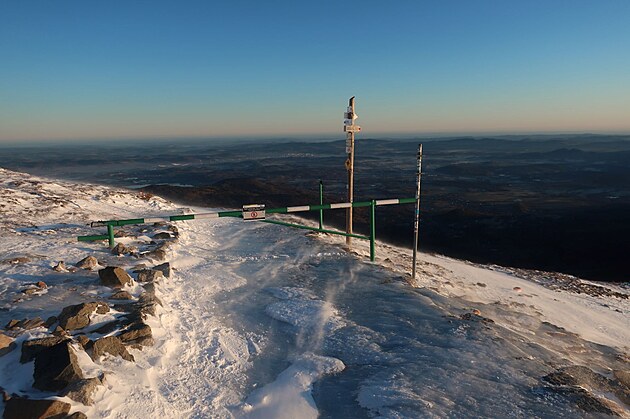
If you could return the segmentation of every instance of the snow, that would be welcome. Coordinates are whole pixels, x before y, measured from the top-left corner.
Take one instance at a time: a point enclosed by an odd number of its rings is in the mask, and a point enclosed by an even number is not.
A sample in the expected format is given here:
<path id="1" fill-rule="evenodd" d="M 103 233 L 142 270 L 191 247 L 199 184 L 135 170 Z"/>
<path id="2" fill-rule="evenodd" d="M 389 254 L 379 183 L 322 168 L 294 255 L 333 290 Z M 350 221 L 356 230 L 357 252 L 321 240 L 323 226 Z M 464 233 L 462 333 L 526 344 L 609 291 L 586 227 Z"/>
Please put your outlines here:
<path id="1" fill-rule="evenodd" d="M 411 258 L 409 250 L 378 243 L 376 264 L 367 262 L 368 242 L 354 240 L 352 254 L 342 250 L 342 239 L 259 223 L 245 223 L 236 219 L 205 219 L 175 223 L 180 231 L 179 243 L 168 250 L 174 275 L 162 281 L 156 291 L 163 304 L 147 322 L 152 328 L 155 346 L 129 350 L 137 362 L 107 356 L 95 363 L 76 346 L 81 368 L 87 378 L 106 372 L 106 384 L 94 394 L 95 405 L 87 407 L 63 397 L 74 409 L 96 418 L 125 417 L 333 417 L 586 416 L 585 412 L 541 383 L 541 377 L 564 365 L 585 365 L 609 377 L 613 369 L 626 369 L 630 331 L 628 299 L 555 291 L 500 267 L 484 267 L 446 257 L 420 253 L 419 279 L 413 284 L 407 275 Z M 0 260 L 28 255 L 30 262 L 0 264 L 0 325 L 12 319 L 55 316 L 67 305 L 104 298 L 110 290 L 98 284 L 96 271 L 55 272 L 50 268 L 63 259 L 67 267 L 91 253 L 104 265 L 115 264 L 129 270 L 143 260 L 110 255 L 103 243 L 76 242 L 76 235 L 95 234 L 88 221 L 168 215 L 187 211 L 160 198 L 143 199 L 137 192 L 44 179 L 0 169 L 0 234 Z M 19 364 L 19 349 L 0 358 L 0 385 L 9 392 L 44 398 L 53 394 L 31 389 L 33 363 Z M 25 297 L 20 291 L 39 279 L 48 283 L 47 293 Z M 625 415 L 628 408 L 613 395 L 599 394 Z M 16 341 L 47 335 L 44 327 L 21 334 Z M 151 240 L 147 234 L 134 239 L 122 238 L 116 240 L 128 244 Z M 115 311 L 93 318 L 100 323 L 120 315 Z M 142 289 L 135 282 L 127 289 L 137 299 Z M 624 287 L 609 287 L 627 295 Z M 474 309 L 482 315 L 470 317 Z"/>

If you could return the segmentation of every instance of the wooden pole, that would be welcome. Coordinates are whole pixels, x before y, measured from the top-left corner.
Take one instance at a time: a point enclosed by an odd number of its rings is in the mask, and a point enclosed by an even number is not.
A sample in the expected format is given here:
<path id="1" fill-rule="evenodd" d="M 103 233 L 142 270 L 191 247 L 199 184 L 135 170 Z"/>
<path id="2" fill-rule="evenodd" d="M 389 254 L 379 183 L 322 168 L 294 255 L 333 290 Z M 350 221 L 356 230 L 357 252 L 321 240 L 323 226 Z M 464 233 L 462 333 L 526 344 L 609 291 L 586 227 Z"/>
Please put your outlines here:
<path id="1" fill-rule="evenodd" d="M 418 246 L 419 224 L 420 205 L 421 183 L 421 175 L 422 153 L 422 144 L 419 144 L 417 156 L 417 168 L 416 181 L 417 185 L 416 198 L 415 214 L 414 223 L 414 241 L 413 250 L 412 273 L 412 279 L 416 279 L 417 252 Z"/>
<path id="2" fill-rule="evenodd" d="M 348 191 L 347 202 L 353 203 L 354 163 L 354 145 L 355 135 L 354 130 L 347 131 L 347 144 L 346 148 L 347 154 L 346 166 L 348 177 L 347 193 Z M 346 210 L 346 234 L 353 234 L 353 208 L 351 207 Z M 348 115 L 350 116 L 349 120 L 354 121 L 354 102 L 355 98 L 354 96 L 349 99 Z M 351 247 L 352 238 L 351 236 L 346 236 L 346 245 Z"/>

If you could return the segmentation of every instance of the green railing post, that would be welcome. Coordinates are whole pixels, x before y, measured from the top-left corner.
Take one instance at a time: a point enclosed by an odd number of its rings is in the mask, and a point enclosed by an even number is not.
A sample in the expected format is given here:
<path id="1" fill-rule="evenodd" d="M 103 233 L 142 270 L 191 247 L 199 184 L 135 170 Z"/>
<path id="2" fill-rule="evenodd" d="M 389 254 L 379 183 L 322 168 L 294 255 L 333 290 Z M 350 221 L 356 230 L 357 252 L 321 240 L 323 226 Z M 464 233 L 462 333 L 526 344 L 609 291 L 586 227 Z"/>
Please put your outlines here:
<path id="1" fill-rule="evenodd" d="M 375 260 L 375 213 L 376 201 L 372 199 L 370 207 L 370 259 L 373 263 Z"/>
<path id="2" fill-rule="evenodd" d="M 319 185 L 319 199 L 320 197 L 319 203 L 321 207 L 323 204 L 323 184 L 322 180 L 320 180 Z M 319 230 L 323 229 L 323 209 L 319 209 Z"/>
<path id="3" fill-rule="evenodd" d="M 114 230 L 112 225 L 108 223 L 107 228 L 108 234 L 109 248 L 112 249 L 115 247 L 114 236 Z"/>

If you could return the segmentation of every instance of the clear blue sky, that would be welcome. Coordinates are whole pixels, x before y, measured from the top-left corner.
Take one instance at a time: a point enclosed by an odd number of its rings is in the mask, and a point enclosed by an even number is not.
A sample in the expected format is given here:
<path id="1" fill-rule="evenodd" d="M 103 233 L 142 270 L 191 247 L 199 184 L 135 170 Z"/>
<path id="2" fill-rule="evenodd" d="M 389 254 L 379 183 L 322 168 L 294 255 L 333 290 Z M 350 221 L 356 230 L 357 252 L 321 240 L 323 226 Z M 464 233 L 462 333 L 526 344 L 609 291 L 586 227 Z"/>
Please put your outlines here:
<path id="1" fill-rule="evenodd" d="M 387 132 L 415 133 L 464 132 L 630 131 L 630 0 L 508 1 L 272 1 L 59 1 L 1 0 L 0 5 L 0 140 L 203 136 L 296 135 L 341 132 L 343 112 L 349 96 L 357 95 L 357 111 L 366 136 Z"/>

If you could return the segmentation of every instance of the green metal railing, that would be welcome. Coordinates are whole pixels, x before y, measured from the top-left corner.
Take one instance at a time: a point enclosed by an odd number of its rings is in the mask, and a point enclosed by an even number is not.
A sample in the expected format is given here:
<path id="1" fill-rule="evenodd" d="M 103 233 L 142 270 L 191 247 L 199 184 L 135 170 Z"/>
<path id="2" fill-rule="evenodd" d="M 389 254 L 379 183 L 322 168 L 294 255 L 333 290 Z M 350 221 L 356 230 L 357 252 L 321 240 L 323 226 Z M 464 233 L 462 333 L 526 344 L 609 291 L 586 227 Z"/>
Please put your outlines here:
<path id="1" fill-rule="evenodd" d="M 260 219 L 256 221 L 325 233 L 368 240 L 370 241 L 370 260 L 375 261 L 375 207 L 385 205 L 407 204 L 416 203 L 416 198 L 401 198 L 355 202 L 322 204 L 322 187 L 320 183 L 320 204 L 316 205 L 295 206 L 265 209 L 266 214 L 284 214 L 313 211 L 319 211 L 319 227 L 314 227 L 270 219 Z M 221 218 L 226 217 L 243 218 L 243 210 L 229 210 L 216 212 L 141 218 L 116 220 L 97 221 L 90 223 L 92 227 L 106 226 L 107 230 L 107 235 L 94 235 L 78 236 L 78 241 L 90 241 L 107 240 L 110 247 L 114 247 L 114 227 L 119 226 L 142 224 L 169 221 L 181 221 L 208 218 Z M 323 228 L 323 210 L 350 208 L 370 207 L 370 232 L 368 236 L 348 233 Z"/>

